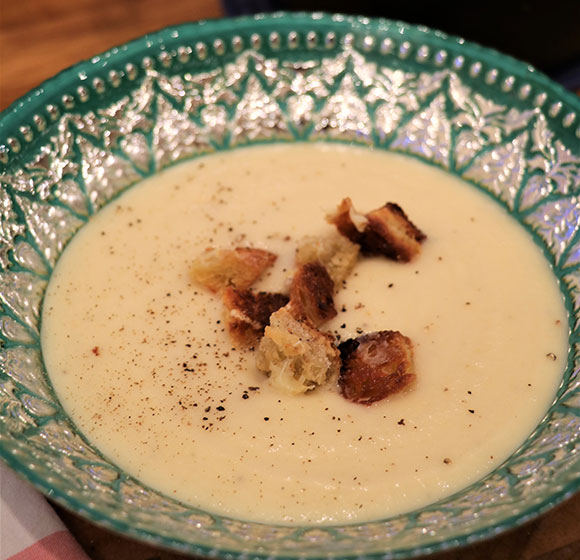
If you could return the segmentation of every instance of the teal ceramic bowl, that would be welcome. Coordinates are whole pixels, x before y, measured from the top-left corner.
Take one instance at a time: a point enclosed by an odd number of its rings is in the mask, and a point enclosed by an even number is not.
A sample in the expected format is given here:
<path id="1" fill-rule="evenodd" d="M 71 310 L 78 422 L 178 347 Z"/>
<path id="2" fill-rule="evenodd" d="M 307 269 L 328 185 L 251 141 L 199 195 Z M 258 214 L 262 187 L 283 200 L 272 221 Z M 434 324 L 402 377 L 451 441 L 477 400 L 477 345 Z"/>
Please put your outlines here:
<path id="1" fill-rule="evenodd" d="M 230 558 L 400 558 L 460 546 L 520 525 L 571 495 L 580 484 L 580 217 L 580 100 L 525 64 L 442 33 L 390 21 L 317 14 L 279 15 L 193 23 L 163 30 L 114 49 L 68 69 L 8 108 L 0 117 L 0 452 L 5 462 L 54 501 L 107 528 L 158 545 L 203 556 Z M 187 506 L 145 487 L 106 459 L 84 439 L 60 406 L 45 372 L 39 340 L 39 320 L 44 291 L 60 253 L 77 230 L 118 193 L 180 160 L 256 142 L 341 141 L 408 154 L 440 167 L 489 194 L 514 217 L 542 249 L 559 282 L 569 312 L 570 350 L 565 372 L 554 403 L 529 439 L 495 472 L 461 492 L 418 511 L 368 523 L 326 527 L 273 526 L 222 517 Z"/>

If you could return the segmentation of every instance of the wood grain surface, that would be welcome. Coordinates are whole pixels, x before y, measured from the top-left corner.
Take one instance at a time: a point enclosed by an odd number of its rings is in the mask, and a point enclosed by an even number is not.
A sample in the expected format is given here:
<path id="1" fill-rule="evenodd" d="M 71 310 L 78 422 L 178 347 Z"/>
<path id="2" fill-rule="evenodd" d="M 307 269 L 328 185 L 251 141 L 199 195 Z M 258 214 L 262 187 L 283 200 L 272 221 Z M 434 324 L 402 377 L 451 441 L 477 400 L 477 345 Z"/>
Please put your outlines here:
<path id="1" fill-rule="evenodd" d="M 169 25 L 200 19 L 220 17 L 223 11 L 218 0 L 0 0 L 0 110 L 52 75 L 73 64 L 126 41 Z M 549 560 L 570 560 L 580 558 L 580 495 L 576 495 L 552 511 L 520 528 L 490 540 L 462 549 L 433 555 L 436 560 L 483 560 L 494 559 Z M 155 548 L 109 532 L 55 505 L 56 510 L 93 560 L 179 560 L 184 556 Z"/>
<path id="2" fill-rule="evenodd" d="M 219 17 L 223 14 L 219 0 L 0 0 L 0 110 L 5 108 L 16 99 L 58 72 L 82 60 L 142 35 L 167 26 L 194 20 Z"/>

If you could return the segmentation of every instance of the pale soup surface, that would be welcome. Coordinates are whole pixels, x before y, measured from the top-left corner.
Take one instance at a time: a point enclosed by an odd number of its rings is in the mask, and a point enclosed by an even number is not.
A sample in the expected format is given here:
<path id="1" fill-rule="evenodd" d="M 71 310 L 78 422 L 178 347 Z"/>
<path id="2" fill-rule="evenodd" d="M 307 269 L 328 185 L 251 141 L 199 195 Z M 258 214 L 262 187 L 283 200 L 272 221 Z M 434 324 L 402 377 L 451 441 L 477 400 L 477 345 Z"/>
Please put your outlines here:
<path id="1" fill-rule="evenodd" d="M 325 143 L 246 148 L 206 157 L 174 167 L 140 184 L 103 209 L 79 232 L 59 260 L 44 302 L 42 341 L 45 362 L 57 394 L 77 426 L 106 457 L 149 486 L 197 507 L 242 519 L 278 523 L 338 523 L 381 518 L 418 508 L 462 489 L 499 465 L 527 438 L 549 407 L 560 381 L 567 354 L 567 321 L 562 298 L 546 260 L 524 230 L 486 195 L 439 170 L 404 156 Z M 288 286 L 295 248 L 302 237 L 331 231 L 324 218 L 346 195 L 365 213 L 389 201 L 398 203 L 428 236 L 420 256 L 407 265 L 378 258 L 362 259 L 336 299 L 338 316 L 323 327 L 343 340 L 380 329 L 399 330 L 414 341 L 417 382 L 413 389 L 368 407 L 342 399 L 334 383 L 303 396 L 290 396 L 277 392 L 254 366 L 255 352 L 237 348 L 226 331 L 221 300 L 189 280 L 190 261 L 207 247 L 253 246 L 279 254 L 275 267 L 255 288 L 278 291 Z"/>

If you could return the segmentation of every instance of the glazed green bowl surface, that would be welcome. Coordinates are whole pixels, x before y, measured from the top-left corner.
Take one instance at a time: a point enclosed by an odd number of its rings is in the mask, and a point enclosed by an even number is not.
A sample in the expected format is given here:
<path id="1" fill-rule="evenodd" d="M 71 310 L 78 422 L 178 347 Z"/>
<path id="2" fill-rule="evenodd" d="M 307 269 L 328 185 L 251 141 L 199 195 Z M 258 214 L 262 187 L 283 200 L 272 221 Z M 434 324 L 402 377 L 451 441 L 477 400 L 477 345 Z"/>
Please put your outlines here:
<path id="1" fill-rule="evenodd" d="M 484 48 L 427 29 L 389 21 L 316 14 L 277 15 L 193 23 L 166 29 L 109 51 L 66 70 L 8 108 L 0 118 L 0 455 L 11 467 L 53 500 L 105 527 L 159 545 L 204 556 L 231 558 L 402 558 L 466 544 L 520 525 L 576 492 L 580 479 L 580 346 L 580 100 L 528 66 Z M 535 431 L 510 459 L 478 483 L 440 502 L 407 514 L 366 523 L 325 527 L 289 527 L 246 522 L 200 511 L 149 489 L 107 460 L 80 434 L 57 401 L 43 364 L 39 335 L 42 298 L 53 268 L 69 239 L 106 203 L 141 180 L 185 159 L 256 143 L 338 141 L 404 153 L 437 166 L 488 194 L 520 223 L 542 249 L 560 285 L 569 316 L 570 351 L 556 399 Z"/>

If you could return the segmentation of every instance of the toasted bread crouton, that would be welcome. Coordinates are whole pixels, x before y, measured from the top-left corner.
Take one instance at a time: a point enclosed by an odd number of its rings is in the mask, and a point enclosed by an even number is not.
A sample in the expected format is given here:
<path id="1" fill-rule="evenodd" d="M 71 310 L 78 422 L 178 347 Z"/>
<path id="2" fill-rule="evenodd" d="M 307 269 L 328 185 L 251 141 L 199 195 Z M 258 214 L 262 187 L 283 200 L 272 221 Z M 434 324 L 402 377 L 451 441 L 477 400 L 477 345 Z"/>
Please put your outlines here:
<path id="1" fill-rule="evenodd" d="M 291 285 L 289 310 L 296 319 L 300 321 L 308 319 L 314 326 L 318 326 L 337 315 L 333 300 L 334 284 L 325 267 L 318 262 L 311 262 L 299 267 L 294 276 Z"/>
<path id="2" fill-rule="evenodd" d="M 340 233 L 361 246 L 362 253 L 368 255 L 382 255 L 394 260 L 408 262 L 420 252 L 420 244 L 426 239 L 426 235 L 410 221 L 403 210 L 397 204 L 387 203 L 382 207 L 372 211 L 363 216 L 355 210 L 350 199 L 346 198 L 341 203 L 335 213 L 327 217 L 328 221 L 336 226 Z"/>
<path id="3" fill-rule="evenodd" d="M 415 380 L 412 341 L 397 331 L 381 331 L 363 335 L 357 338 L 347 340 L 339 345 L 342 363 L 338 384 L 343 395 L 347 399 L 355 403 L 370 404 L 400 391 Z"/>
<path id="4" fill-rule="evenodd" d="M 233 286 L 242 289 L 248 289 L 266 269 L 272 266 L 277 258 L 275 254 L 264 250 L 251 248 L 236 248 L 232 250 L 224 249 L 213 249 L 209 248 L 192 262 L 191 273 L 193 279 L 215 293 L 229 286 Z"/>
<path id="5" fill-rule="evenodd" d="M 334 283 L 335 290 L 339 289 L 354 267 L 358 258 L 359 246 L 337 232 L 332 232 L 331 235 L 320 237 L 306 237 L 298 247 L 296 253 L 296 262 L 298 266 L 313 262 L 320 262 L 326 269 Z"/>
<path id="6" fill-rule="evenodd" d="M 351 199 L 348 197 L 342 200 L 335 213 L 328 215 L 326 220 L 330 223 L 335 225 L 340 233 L 354 243 L 360 244 L 362 240 L 365 229 L 368 223 L 366 216 L 356 211 L 352 203 Z"/>
<path id="7" fill-rule="evenodd" d="M 229 287 L 223 292 L 223 301 L 227 310 L 227 323 L 230 334 L 237 343 L 251 345 L 258 342 L 269 322 L 270 315 L 288 303 L 289 297 L 283 294 L 264 292 L 256 292 Z"/>
<path id="8" fill-rule="evenodd" d="M 330 378 L 338 373 L 340 366 L 340 359 L 338 350 L 332 345 L 330 337 L 320 332 L 307 321 L 299 321 L 294 318 L 285 306 L 270 317 L 270 325 L 266 327 L 264 336 L 259 345 L 256 358 L 257 368 L 269 375 L 271 384 L 287 393 L 296 394 L 304 393 L 324 383 Z"/>
<path id="9" fill-rule="evenodd" d="M 366 254 L 380 254 L 392 259 L 404 262 L 408 262 L 420 252 L 420 243 L 426 239 L 426 235 L 410 221 L 403 210 L 396 204 L 388 202 L 385 206 L 367 214 L 368 224 L 365 230 L 362 248 Z"/>

